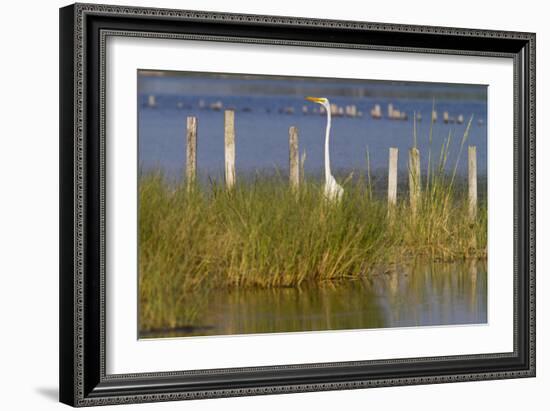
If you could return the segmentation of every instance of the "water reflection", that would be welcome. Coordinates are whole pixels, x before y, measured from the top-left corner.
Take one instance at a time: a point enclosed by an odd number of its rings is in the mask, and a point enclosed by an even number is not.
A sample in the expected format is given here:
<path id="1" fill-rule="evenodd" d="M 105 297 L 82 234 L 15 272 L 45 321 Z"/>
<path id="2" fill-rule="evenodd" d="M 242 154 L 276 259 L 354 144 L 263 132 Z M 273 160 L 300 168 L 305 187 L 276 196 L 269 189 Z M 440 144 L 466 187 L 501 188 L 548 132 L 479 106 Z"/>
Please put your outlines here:
<path id="1" fill-rule="evenodd" d="M 487 269 L 485 261 L 471 260 L 459 263 L 417 262 L 409 266 L 395 265 L 384 272 L 359 280 L 306 285 L 299 288 L 215 290 L 211 292 L 195 326 L 164 332 L 151 333 L 141 337 L 216 335 L 352 329 L 439 325 L 474 324 L 487 323 Z"/>

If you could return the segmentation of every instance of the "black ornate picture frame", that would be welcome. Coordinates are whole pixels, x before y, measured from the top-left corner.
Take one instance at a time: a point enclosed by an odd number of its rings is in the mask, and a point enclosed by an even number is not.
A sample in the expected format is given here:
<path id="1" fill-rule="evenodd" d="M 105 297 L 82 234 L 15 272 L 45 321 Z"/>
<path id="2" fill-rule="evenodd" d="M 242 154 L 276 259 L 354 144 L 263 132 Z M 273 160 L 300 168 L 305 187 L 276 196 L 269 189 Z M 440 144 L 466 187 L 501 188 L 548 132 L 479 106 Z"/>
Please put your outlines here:
<path id="1" fill-rule="evenodd" d="M 360 388 L 528 377 L 535 377 L 535 34 L 531 33 L 341 21 L 83 4 L 76 4 L 60 9 L 60 347 L 60 401 L 75 406 L 84 406 Z M 514 348 L 513 352 L 390 360 L 383 359 L 342 362 L 199 370 L 175 370 L 168 372 L 107 375 L 105 366 L 106 334 L 105 265 L 105 195 L 105 134 L 106 40 L 108 36 L 144 37 L 350 49 L 357 49 L 509 58 L 513 60 L 514 80 L 514 220 L 509 222 L 514 225 Z"/>

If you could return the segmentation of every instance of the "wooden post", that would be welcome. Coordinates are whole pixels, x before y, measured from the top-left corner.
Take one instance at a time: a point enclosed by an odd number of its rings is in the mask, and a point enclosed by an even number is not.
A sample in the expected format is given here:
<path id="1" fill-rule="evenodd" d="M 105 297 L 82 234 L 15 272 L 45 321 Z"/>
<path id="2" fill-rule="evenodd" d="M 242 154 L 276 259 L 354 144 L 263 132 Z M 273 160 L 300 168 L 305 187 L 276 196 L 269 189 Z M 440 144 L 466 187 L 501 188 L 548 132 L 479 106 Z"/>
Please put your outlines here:
<path id="1" fill-rule="evenodd" d="M 389 159 L 388 182 L 388 208 L 390 209 L 396 205 L 397 195 L 397 175 L 398 153 L 398 148 L 392 147 L 389 150 Z"/>
<path id="2" fill-rule="evenodd" d="M 197 133 L 197 118 L 193 116 L 187 116 L 187 127 L 186 150 L 186 176 L 187 190 L 190 190 L 194 186 L 196 177 L 196 155 Z"/>
<path id="3" fill-rule="evenodd" d="M 234 110 L 225 110 L 224 132 L 225 154 L 225 180 L 226 186 L 229 190 L 234 186 L 236 178 L 235 173 L 235 139 L 234 116 Z"/>
<path id="4" fill-rule="evenodd" d="M 469 198 L 469 217 L 472 222 L 476 219 L 477 211 L 477 165 L 476 150 L 476 146 L 469 146 L 468 151 L 468 175 Z"/>
<path id="5" fill-rule="evenodd" d="M 420 183 L 421 179 L 420 172 L 420 156 L 418 148 L 411 148 L 409 152 L 409 182 L 410 204 L 413 216 L 417 214 L 418 203 L 420 199 Z"/>
<path id="6" fill-rule="evenodd" d="M 300 178 L 299 150 L 298 135 L 298 129 L 292 125 L 289 129 L 289 175 L 290 185 L 293 190 L 297 190 L 299 186 Z"/>

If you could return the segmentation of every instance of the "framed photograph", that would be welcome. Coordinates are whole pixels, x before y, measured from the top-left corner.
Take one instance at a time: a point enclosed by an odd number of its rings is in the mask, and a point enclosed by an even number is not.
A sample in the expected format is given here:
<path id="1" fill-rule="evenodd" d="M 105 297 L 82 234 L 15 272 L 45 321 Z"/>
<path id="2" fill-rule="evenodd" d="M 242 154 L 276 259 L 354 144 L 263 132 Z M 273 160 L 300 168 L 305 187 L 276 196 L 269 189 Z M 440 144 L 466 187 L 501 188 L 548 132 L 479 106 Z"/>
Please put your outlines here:
<path id="1" fill-rule="evenodd" d="M 535 34 L 528 33 L 99 5 L 77 4 L 60 9 L 60 251 L 60 400 L 66 404 L 81 406 L 528 377 L 535 376 Z"/>

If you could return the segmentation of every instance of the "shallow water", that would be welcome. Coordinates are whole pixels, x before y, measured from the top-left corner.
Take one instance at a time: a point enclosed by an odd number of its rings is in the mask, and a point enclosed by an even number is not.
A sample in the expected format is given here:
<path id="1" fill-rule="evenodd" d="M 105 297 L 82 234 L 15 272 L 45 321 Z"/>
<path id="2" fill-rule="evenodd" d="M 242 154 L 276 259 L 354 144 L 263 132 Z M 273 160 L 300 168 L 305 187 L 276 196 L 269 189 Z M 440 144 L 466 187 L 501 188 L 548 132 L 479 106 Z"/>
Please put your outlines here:
<path id="1" fill-rule="evenodd" d="M 197 165 L 199 178 L 203 180 L 221 178 L 224 168 L 224 110 L 210 110 L 203 107 L 218 101 L 235 110 L 236 152 L 236 168 L 238 174 L 254 173 L 258 170 L 287 172 L 288 168 L 288 130 L 291 125 L 299 128 L 299 150 L 306 153 L 305 172 L 315 174 L 322 170 L 324 159 L 324 138 L 326 121 L 325 116 L 301 113 L 304 107 L 310 111 L 316 108 L 315 104 L 304 100 L 304 94 L 270 94 L 269 88 L 261 87 L 262 93 L 243 95 L 223 92 L 226 81 L 215 80 L 155 78 L 143 80 L 138 98 L 139 166 L 143 171 L 160 170 L 168 177 L 178 179 L 184 174 L 186 116 L 198 117 Z M 332 168 L 337 173 L 364 173 L 366 169 L 365 151 L 369 148 L 371 169 L 375 172 L 387 168 L 389 146 L 399 148 L 398 168 L 402 171 L 407 170 L 407 151 L 413 144 L 413 113 L 421 114 L 423 120 L 417 123 L 417 145 L 421 153 L 422 168 L 426 169 L 429 148 L 430 115 L 433 102 L 431 97 L 420 98 L 410 94 L 410 85 L 391 88 L 396 97 L 357 96 L 352 94 L 346 97 L 330 95 L 329 90 L 324 90 L 332 103 L 342 106 L 353 104 L 363 113 L 362 117 L 333 117 L 330 146 Z M 441 147 L 451 132 L 450 154 L 447 169 L 453 169 L 458 154 L 463 134 L 470 116 L 474 117 L 467 144 L 477 146 L 479 176 L 485 176 L 487 168 L 487 100 L 459 98 L 439 98 L 435 104 L 440 118 L 433 126 L 433 138 L 431 146 L 434 161 L 438 160 Z M 375 120 L 368 114 L 375 103 L 380 105 L 385 114 L 389 103 L 410 116 L 407 121 L 390 120 L 386 118 Z M 464 124 L 444 124 L 440 117 L 445 110 L 452 116 L 464 115 Z M 429 97 L 442 87 L 448 91 L 454 90 L 451 85 L 445 87 L 425 84 L 421 88 Z M 466 154 L 462 152 L 462 158 L 458 165 L 458 174 L 465 174 L 467 169 Z M 287 87 L 296 93 L 296 83 L 287 81 L 277 83 L 280 89 Z M 150 95 L 156 96 L 156 105 L 153 109 L 146 105 Z M 280 113 L 281 108 L 291 108 L 295 114 Z M 219 94 L 207 94 L 215 83 Z M 345 86 L 354 91 L 354 84 Z M 302 87 L 308 86 L 309 82 L 302 82 Z"/>
<path id="2" fill-rule="evenodd" d="M 141 335 L 141 337 L 172 337 L 310 331 L 446 325 L 487 323 L 487 268 L 484 261 L 470 260 L 465 262 L 445 263 L 439 262 L 431 263 L 419 262 L 406 266 L 395 266 L 384 272 L 363 279 L 307 285 L 297 288 L 227 290 L 215 290 L 210 293 L 195 325 L 173 330 L 165 330 Z M 190 295 L 190 305 L 196 296 Z"/>

